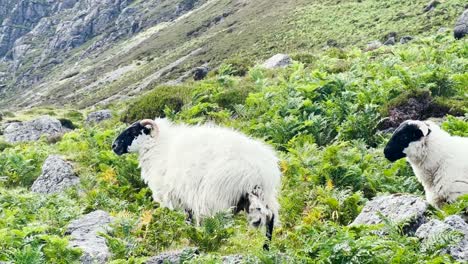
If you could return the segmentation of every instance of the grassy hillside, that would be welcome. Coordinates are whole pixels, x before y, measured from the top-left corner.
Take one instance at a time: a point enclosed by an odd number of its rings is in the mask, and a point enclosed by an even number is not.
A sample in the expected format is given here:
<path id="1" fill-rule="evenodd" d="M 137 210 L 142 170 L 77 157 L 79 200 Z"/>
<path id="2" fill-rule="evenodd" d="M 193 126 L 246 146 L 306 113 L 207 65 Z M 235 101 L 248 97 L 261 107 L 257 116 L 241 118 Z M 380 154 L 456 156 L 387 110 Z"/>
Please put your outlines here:
<path id="1" fill-rule="evenodd" d="M 74 110 L 35 109 L 21 114 L 8 114 L 7 119 L 25 118 L 46 113 L 70 119 L 81 128 L 67 134 L 57 143 L 48 143 L 45 138 L 38 142 L 13 145 L 0 143 L 0 202 L 0 260 L 18 263 L 74 263 L 81 252 L 67 248 L 67 238 L 64 234 L 67 224 L 82 214 L 98 209 L 109 211 L 117 219 L 105 236 L 113 255 L 111 263 L 139 263 L 158 252 L 189 246 L 199 247 L 201 255 L 186 254 L 187 263 L 220 263 L 224 254 L 243 254 L 247 264 L 259 260 L 263 263 L 455 263 L 451 257 L 442 253 L 441 248 L 457 240 L 459 236 L 449 233 L 439 240 L 424 243 L 402 234 L 402 227 L 390 222 L 384 224 L 390 234 L 382 237 L 374 232 L 379 226 L 347 226 L 358 214 L 367 200 L 386 193 L 408 193 L 423 195 L 423 189 L 404 160 L 391 164 L 382 156 L 382 149 L 389 135 L 376 131 L 379 121 L 388 116 L 390 107 L 408 102 L 407 94 L 429 93 L 434 104 L 451 106 L 446 110 L 465 118 L 448 117 L 442 127 L 453 134 L 468 136 L 468 78 L 467 69 L 468 47 L 466 41 L 454 41 L 451 36 L 442 34 L 434 37 L 423 38 L 406 45 L 386 47 L 370 52 L 363 52 L 357 48 L 347 50 L 330 49 L 320 54 L 303 54 L 295 56 L 297 62 L 285 69 L 269 70 L 253 67 L 244 78 L 235 75 L 238 65 L 225 63 L 208 80 L 176 86 L 177 93 L 170 93 L 167 88 L 159 87 L 132 101 L 136 108 L 125 102 L 112 105 L 117 117 L 95 127 L 83 127 L 83 116 Z M 110 149 L 111 142 L 126 125 L 117 119 L 133 120 L 156 115 L 164 115 L 176 122 L 195 123 L 212 122 L 231 127 L 271 144 L 281 157 L 280 167 L 284 175 L 280 195 L 282 226 L 276 229 L 270 253 L 262 250 L 264 235 L 259 231 L 249 229 L 243 215 L 234 217 L 222 213 L 198 228 L 186 224 L 182 213 L 159 208 L 152 202 L 150 190 L 141 182 L 135 156 L 116 156 Z M 39 174 L 43 160 L 51 153 L 59 154 L 72 161 L 81 180 L 80 189 L 48 196 L 34 194 L 27 190 Z M 441 210 L 431 209 L 430 218 L 439 218 L 460 212 L 468 203 L 466 198 Z M 182 107 L 172 107 L 166 100 L 180 100 Z"/>
<path id="2" fill-rule="evenodd" d="M 189 75 L 189 71 L 194 67 L 206 64 L 215 69 L 223 60 L 234 57 L 250 58 L 252 62 L 260 61 L 277 52 L 295 54 L 305 52 L 319 52 L 332 42 L 339 47 L 364 47 L 366 43 L 376 39 L 383 40 L 388 33 L 395 32 L 399 36 L 410 35 L 416 37 L 434 35 L 441 27 L 452 28 L 457 17 L 464 9 L 464 1 L 459 0 L 445 1 L 432 11 L 424 13 L 423 9 L 427 3 L 427 0 L 405 1 L 379 1 L 375 0 L 349 1 L 262 0 L 258 1 L 230 0 L 212 0 L 172 22 L 162 23 L 150 28 L 130 39 L 115 43 L 110 49 L 89 56 L 85 55 L 86 45 L 75 50 L 71 56 L 62 64 L 44 73 L 45 78 L 32 87 L 27 87 L 28 93 L 15 96 L 3 104 L 14 106 L 48 105 L 48 104 L 86 107 L 104 101 L 120 100 L 129 96 L 137 95 L 159 83 L 163 83 Z"/>

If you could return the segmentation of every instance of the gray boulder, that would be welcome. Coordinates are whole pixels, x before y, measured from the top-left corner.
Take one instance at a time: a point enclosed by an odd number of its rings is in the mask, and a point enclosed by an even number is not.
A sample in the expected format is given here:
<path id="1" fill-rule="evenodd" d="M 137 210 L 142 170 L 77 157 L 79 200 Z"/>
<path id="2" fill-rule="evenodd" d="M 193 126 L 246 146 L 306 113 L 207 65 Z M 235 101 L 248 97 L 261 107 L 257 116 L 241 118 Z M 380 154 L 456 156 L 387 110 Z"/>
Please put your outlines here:
<path id="1" fill-rule="evenodd" d="M 46 160 L 43 165 L 42 170 L 42 174 L 36 180 L 31 187 L 31 191 L 38 193 L 42 193 L 47 194 L 59 192 L 64 190 L 79 183 L 79 179 L 74 172 L 73 168 L 70 163 L 66 162 L 61 158 L 59 156 L 51 155 Z"/>
<path id="2" fill-rule="evenodd" d="M 400 44 L 405 44 L 411 41 L 412 39 L 413 41 L 413 37 L 411 36 L 404 36 L 400 38 Z"/>
<path id="3" fill-rule="evenodd" d="M 368 51 L 372 51 L 377 49 L 383 46 L 382 42 L 381 42 L 377 40 L 371 42 L 370 41 L 367 45 L 365 50 Z"/>
<path id="4" fill-rule="evenodd" d="M 278 68 L 283 68 L 288 66 L 292 64 L 292 60 L 288 55 L 284 54 L 276 54 L 264 62 L 262 66 L 265 68 L 269 69 Z"/>
<path id="5" fill-rule="evenodd" d="M 384 223 L 380 215 L 381 215 L 396 223 L 408 223 L 404 230 L 408 234 L 412 234 L 422 224 L 426 222 L 425 212 L 427 211 L 428 203 L 424 200 L 417 196 L 411 195 L 404 195 L 395 194 L 391 195 L 377 197 L 367 203 L 355 220 L 350 225 L 363 224 L 367 224 L 367 225 Z"/>
<path id="6" fill-rule="evenodd" d="M 4 132 L 5 141 L 10 143 L 30 141 L 35 141 L 39 140 L 42 135 L 52 136 L 53 137 L 58 136 L 66 132 L 63 128 L 61 122 L 54 118 L 48 116 L 44 116 L 37 119 L 29 121 L 23 122 L 16 122 L 10 123 L 5 127 Z"/>
<path id="7" fill-rule="evenodd" d="M 391 37 L 387 39 L 383 44 L 388 46 L 389 45 L 394 45 L 396 44 L 396 40 L 395 37 Z"/>
<path id="8" fill-rule="evenodd" d="M 464 36 L 468 34 L 468 10 L 467 8 L 458 19 L 455 25 L 454 32 L 454 36 L 456 39 L 460 39 L 464 37 Z"/>
<path id="9" fill-rule="evenodd" d="M 192 71 L 193 79 L 196 81 L 202 80 L 207 76 L 209 72 L 209 68 L 204 66 L 200 67 L 197 67 Z"/>
<path id="10" fill-rule="evenodd" d="M 420 226 L 416 232 L 416 236 L 427 242 L 431 240 L 437 239 L 438 236 L 449 231 L 456 231 L 461 233 L 462 239 L 455 245 L 450 246 L 442 251 L 445 253 L 449 253 L 455 260 L 463 262 L 468 261 L 468 225 L 461 217 L 456 215 L 453 215 L 446 218 L 443 222 L 439 220 L 434 219 L 429 222 Z"/>
<path id="11" fill-rule="evenodd" d="M 79 248 L 84 252 L 80 259 L 80 262 L 85 264 L 100 263 L 106 263 L 111 256 L 111 254 L 105 239 L 97 234 L 105 231 L 112 219 L 106 211 L 97 210 L 81 217 L 78 219 L 71 222 L 67 229 L 66 234 L 70 236 L 70 246 Z"/>
<path id="12" fill-rule="evenodd" d="M 191 259 L 200 254 L 199 250 L 196 248 L 187 248 L 178 251 L 174 251 L 164 252 L 156 256 L 150 258 L 144 263 L 149 264 L 178 264 Z"/>
<path id="13" fill-rule="evenodd" d="M 111 111 L 106 109 L 107 110 L 102 110 L 89 113 L 88 117 L 87 115 L 86 123 L 90 124 L 93 123 L 98 123 L 108 119 L 112 118 L 112 113 Z"/>
<path id="14" fill-rule="evenodd" d="M 436 6 L 440 4 L 440 1 L 436 0 L 432 0 L 424 7 L 423 11 L 426 12 L 432 11 Z"/>

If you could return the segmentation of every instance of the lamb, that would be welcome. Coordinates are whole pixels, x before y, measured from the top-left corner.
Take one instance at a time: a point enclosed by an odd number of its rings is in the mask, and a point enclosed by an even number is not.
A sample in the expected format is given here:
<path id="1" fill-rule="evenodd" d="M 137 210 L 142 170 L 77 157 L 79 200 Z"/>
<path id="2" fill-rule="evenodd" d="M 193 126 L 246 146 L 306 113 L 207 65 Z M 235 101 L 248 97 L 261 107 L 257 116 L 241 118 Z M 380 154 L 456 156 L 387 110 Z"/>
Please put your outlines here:
<path id="1" fill-rule="evenodd" d="M 435 123 L 428 121 L 407 120 L 397 128 L 384 150 L 385 157 L 392 162 L 400 159 L 406 156 L 416 176 L 423 186 L 426 194 L 426 198 L 429 203 L 434 206 L 440 208 L 443 204 L 453 202 L 460 196 L 464 194 L 468 194 L 468 138 L 453 136 L 442 130 Z"/>
<path id="2" fill-rule="evenodd" d="M 130 152 L 138 152 L 142 177 L 153 192 L 153 198 L 163 206 L 172 209 L 182 209 L 189 213 L 189 218 L 193 218 L 197 226 L 203 217 L 211 216 L 219 212 L 233 208 L 235 213 L 246 211 L 250 225 L 254 227 L 266 226 L 267 239 L 271 240 L 274 224 L 278 222 L 278 215 L 279 205 L 277 199 L 277 193 L 281 178 L 281 173 L 278 166 L 278 159 L 273 149 L 265 144 L 250 138 L 234 130 L 213 125 L 190 126 L 172 123 L 166 119 L 144 120 L 134 123 L 120 134 L 115 140 L 112 146 L 113 151 L 119 156 Z M 268 243 L 263 247 L 268 250 Z"/>

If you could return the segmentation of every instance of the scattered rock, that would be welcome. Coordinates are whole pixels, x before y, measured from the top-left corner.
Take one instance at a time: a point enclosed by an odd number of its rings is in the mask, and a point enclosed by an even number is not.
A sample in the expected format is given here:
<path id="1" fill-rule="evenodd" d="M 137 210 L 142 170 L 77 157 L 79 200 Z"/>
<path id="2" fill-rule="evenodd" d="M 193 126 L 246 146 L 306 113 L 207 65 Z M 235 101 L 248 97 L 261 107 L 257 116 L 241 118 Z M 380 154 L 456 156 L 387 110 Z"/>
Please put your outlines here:
<path id="1" fill-rule="evenodd" d="M 439 28 L 437 32 L 438 34 L 442 34 L 448 31 L 449 29 L 445 27 L 440 27 L 442 28 Z"/>
<path id="2" fill-rule="evenodd" d="M 432 239 L 437 239 L 437 236 L 450 230 L 457 231 L 462 233 L 463 237 L 461 241 L 457 244 L 446 248 L 444 253 L 448 253 L 455 259 L 458 261 L 468 261 L 468 225 L 461 217 L 456 215 L 453 215 L 446 218 L 443 222 L 438 220 L 434 219 L 427 223 L 420 226 L 416 232 L 416 236 L 426 241 Z"/>
<path id="3" fill-rule="evenodd" d="M 31 187 L 31 191 L 38 193 L 42 193 L 47 194 L 59 192 L 64 190 L 69 187 L 73 186 L 79 183 L 79 179 L 74 172 L 73 168 L 70 163 L 66 162 L 60 156 L 50 155 L 45 161 L 42 168 L 42 173 L 36 180 Z"/>
<path id="4" fill-rule="evenodd" d="M 372 51 L 377 49 L 383 46 L 382 42 L 381 42 L 377 40 L 373 41 L 367 44 L 365 51 Z"/>
<path id="5" fill-rule="evenodd" d="M 209 68 L 204 66 L 200 67 L 195 68 L 192 72 L 193 78 L 196 81 L 202 80 L 207 76 L 209 72 Z"/>
<path id="6" fill-rule="evenodd" d="M 264 62 L 263 67 L 268 69 L 279 68 L 283 68 L 288 66 L 292 64 L 292 60 L 288 55 L 284 54 L 276 54 Z"/>
<path id="7" fill-rule="evenodd" d="M 389 38 L 382 44 L 387 45 L 394 45 L 396 44 L 396 40 L 395 37 L 391 37 Z"/>
<path id="8" fill-rule="evenodd" d="M 42 135 L 54 136 L 63 134 L 65 131 L 62 126 L 59 120 L 52 118 L 48 116 L 44 116 L 37 119 L 29 121 L 23 122 L 17 122 L 9 123 L 5 128 L 4 133 L 5 141 L 10 143 L 30 141 L 35 141 L 39 140 Z"/>
<path id="9" fill-rule="evenodd" d="M 456 116 L 463 115 L 463 112 L 453 107 L 443 104 L 441 104 L 433 98 L 430 91 L 416 91 L 402 94 L 388 103 L 388 117 L 381 121 L 378 126 L 379 130 L 384 130 L 393 127 L 397 127 L 404 121 L 409 119 L 418 120 L 425 120 L 429 118 L 436 118 L 443 117 L 449 114 Z"/>
<path id="10" fill-rule="evenodd" d="M 466 9 L 458 19 L 455 25 L 454 30 L 454 35 L 455 39 L 460 39 L 467 35 L 468 33 L 468 9 Z"/>
<path id="11" fill-rule="evenodd" d="M 196 248 L 185 248 L 185 249 L 178 251 L 176 251 L 164 252 L 156 256 L 150 258 L 144 263 L 147 264 L 178 264 L 191 259 L 200 254 L 199 250 Z"/>
<path id="12" fill-rule="evenodd" d="M 338 47 L 339 45 L 337 41 L 333 39 L 329 39 L 328 41 L 327 39 L 327 46 L 330 47 Z"/>
<path id="13" fill-rule="evenodd" d="M 108 119 L 112 118 L 112 113 L 111 111 L 106 109 L 107 110 L 102 110 L 89 113 L 89 114 L 86 119 L 86 123 L 89 124 L 94 123 L 98 123 Z"/>
<path id="14" fill-rule="evenodd" d="M 70 223 L 65 234 L 70 235 L 70 246 L 79 248 L 84 252 L 80 259 L 80 262 L 85 264 L 98 263 L 106 263 L 109 258 L 110 258 L 111 254 L 104 238 L 97 234 L 105 231 L 112 219 L 106 211 L 97 210 L 81 217 L 81 218 L 75 220 Z"/>
<path id="15" fill-rule="evenodd" d="M 400 38 L 400 44 L 405 44 L 411 41 L 412 39 L 413 41 L 413 37 L 411 36 L 404 36 Z"/>
<path id="16" fill-rule="evenodd" d="M 418 227 L 426 221 L 425 213 L 428 207 L 428 203 L 420 197 L 412 195 L 404 195 L 395 194 L 391 195 L 377 197 L 367 203 L 355 220 L 350 225 L 363 224 L 371 225 L 383 223 L 380 214 L 392 221 L 398 223 L 409 223 L 404 229 L 405 233 L 410 234 L 414 233 Z"/>
<path id="17" fill-rule="evenodd" d="M 425 7 L 423 10 L 424 12 L 428 12 L 433 10 L 436 6 L 440 4 L 441 3 L 437 0 L 431 0 Z"/>
<path id="18" fill-rule="evenodd" d="M 224 255 L 222 264 L 239 264 L 243 263 L 244 257 L 241 255 L 231 255 L 227 256 L 225 256 Z"/>

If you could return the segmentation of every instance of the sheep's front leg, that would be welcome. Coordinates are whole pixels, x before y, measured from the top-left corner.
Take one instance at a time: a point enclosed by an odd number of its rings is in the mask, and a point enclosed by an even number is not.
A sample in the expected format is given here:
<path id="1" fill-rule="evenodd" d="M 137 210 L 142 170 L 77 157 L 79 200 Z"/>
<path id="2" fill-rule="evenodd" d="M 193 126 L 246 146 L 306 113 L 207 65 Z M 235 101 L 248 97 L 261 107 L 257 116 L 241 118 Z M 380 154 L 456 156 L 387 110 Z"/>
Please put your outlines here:
<path id="1" fill-rule="evenodd" d="M 264 245 L 263 248 L 265 250 L 269 251 L 269 246 L 272 240 L 272 236 L 273 232 L 275 215 L 273 213 L 271 217 L 267 217 L 266 226 L 266 234 L 267 240 Z"/>

